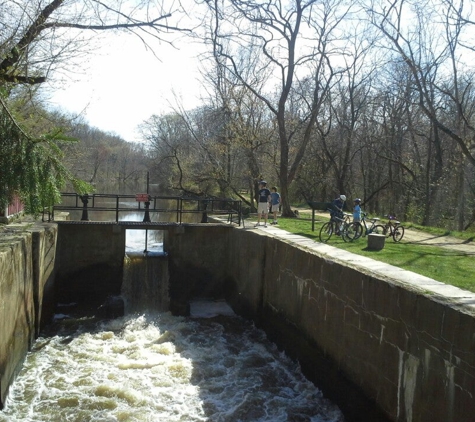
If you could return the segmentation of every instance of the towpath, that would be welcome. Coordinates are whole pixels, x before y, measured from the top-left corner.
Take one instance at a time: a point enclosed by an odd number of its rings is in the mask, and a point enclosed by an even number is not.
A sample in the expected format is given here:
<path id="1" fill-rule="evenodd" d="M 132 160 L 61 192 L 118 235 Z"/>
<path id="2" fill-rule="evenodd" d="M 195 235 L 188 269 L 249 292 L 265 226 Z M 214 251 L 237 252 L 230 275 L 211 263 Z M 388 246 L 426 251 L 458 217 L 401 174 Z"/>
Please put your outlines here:
<path id="1" fill-rule="evenodd" d="M 406 227 L 403 242 L 417 244 L 435 246 L 458 251 L 468 255 L 475 255 L 475 235 L 473 238 L 466 240 L 446 235 L 437 235 Z M 307 209 L 298 210 L 305 219 L 311 217 L 311 210 Z M 315 213 L 320 219 L 327 220 L 329 217 L 329 213 Z M 383 224 L 384 220 L 382 220 Z"/>

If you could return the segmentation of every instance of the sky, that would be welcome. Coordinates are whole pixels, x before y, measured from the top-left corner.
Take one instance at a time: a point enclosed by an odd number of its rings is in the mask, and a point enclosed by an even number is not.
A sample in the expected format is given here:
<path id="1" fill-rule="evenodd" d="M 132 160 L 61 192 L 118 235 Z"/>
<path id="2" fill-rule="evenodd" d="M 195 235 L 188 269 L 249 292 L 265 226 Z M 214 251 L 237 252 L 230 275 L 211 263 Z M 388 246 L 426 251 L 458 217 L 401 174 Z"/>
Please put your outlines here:
<path id="1" fill-rule="evenodd" d="M 176 42 L 177 49 L 164 42 L 154 48 L 157 58 L 151 51 L 147 51 L 142 42 L 134 35 L 108 35 L 101 43 L 102 47 L 97 49 L 88 57 L 83 74 L 76 73 L 71 75 L 69 80 L 63 87 L 54 89 L 49 95 L 51 107 L 60 109 L 66 112 L 82 114 L 90 125 L 106 132 L 115 133 L 127 141 L 141 141 L 136 127 L 154 114 L 159 114 L 171 111 L 173 106 L 177 106 L 177 99 L 187 110 L 198 105 L 202 85 L 199 81 L 201 77 L 199 71 L 200 59 L 199 55 L 205 47 L 185 40 Z"/>

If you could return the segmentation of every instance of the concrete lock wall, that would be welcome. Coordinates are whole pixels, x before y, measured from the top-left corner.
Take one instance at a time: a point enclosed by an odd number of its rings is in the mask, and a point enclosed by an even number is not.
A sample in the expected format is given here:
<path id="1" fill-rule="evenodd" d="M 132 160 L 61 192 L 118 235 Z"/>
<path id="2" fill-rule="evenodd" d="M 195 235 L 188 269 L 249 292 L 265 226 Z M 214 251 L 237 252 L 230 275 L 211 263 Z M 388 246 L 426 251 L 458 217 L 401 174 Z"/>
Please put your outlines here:
<path id="1" fill-rule="evenodd" d="M 95 301 L 100 302 L 109 295 L 116 295 L 120 294 L 123 270 L 123 262 L 125 251 L 125 228 L 114 223 L 83 224 L 63 223 L 59 225 L 58 240 L 58 250 L 55 268 L 56 273 L 55 284 L 56 301 L 66 303 L 78 301 Z"/>
<path id="2" fill-rule="evenodd" d="M 37 224 L 31 227 L 25 226 L 12 227 L 7 233 L 3 233 L 0 237 L 0 385 L 0 409 L 2 408 L 10 385 L 19 369 L 39 330 L 42 319 L 48 319 L 52 314 L 52 295 L 50 294 L 54 276 L 53 272 L 56 246 L 57 226 Z"/>
<path id="3" fill-rule="evenodd" d="M 224 226 L 199 225 L 195 226 L 183 226 L 169 229 L 164 234 L 164 249 L 168 254 L 170 309 L 175 314 L 186 314 L 188 303 L 193 297 L 223 298 L 224 294 L 224 282 L 228 273 L 228 253 L 226 245 L 229 234 L 232 230 L 232 226 Z"/>
<path id="4" fill-rule="evenodd" d="M 474 295 L 397 268 L 308 240 L 295 245 L 294 235 L 284 236 L 253 230 L 203 224 L 195 226 L 171 227 L 165 237 L 165 249 L 169 254 L 170 294 L 177 305 L 175 311 L 183 312 L 185 303 L 194 296 L 226 297 L 238 314 L 251 318 L 293 357 L 297 359 L 311 379 L 322 383 L 327 396 L 334 398 L 347 414 L 360 415 L 350 420 L 383 421 L 469 422 L 475 414 L 475 340 Z M 0 237 L 0 406 L 5 398 L 7 389 L 33 340 L 41 319 L 50 311 L 44 307 L 52 301 L 52 278 L 55 273 L 57 299 L 82 295 L 85 299 L 116 292 L 120 288 L 125 242 L 125 230 L 117 225 L 60 225 L 55 270 L 53 266 L 56 226 Z M 369 408 L 373 401 L 378 407 Z"/>
<path id="5" fill-rule="evenodd" d="M 170 258 L 176 268 L 196 268 L 202 274 L 213 274 L 216 267 L 225 283 L 227 298 L 237 313 L 251 318 L 291 355 L 297 359 L 310 377 L 322 381 L 323 390 L 358 420 L 375 420 L 449 422 L 467 422 L 475 420 L 475 322 L 474 313 L 475 295 L 412 273 L 364 257 L 360 257 L 323 244 L 314 243 L 316 250 L 298 246 L 261 231 L 236 229 L 231 232 L 217 229 L 191 230 L 187 229 L 178 242 L 172 234 L 170 240 Z M 442 294 L 431 291 L 434 285 L 461 300 L 450 300 Z M 206 277 L 193 282 L 206 290 Z M 192 244 L 194 253 L 188 253 Z M 367 402 L 359 393 L 366 395 Z M 371 409 L 371 402 L 377 405 Z"/>

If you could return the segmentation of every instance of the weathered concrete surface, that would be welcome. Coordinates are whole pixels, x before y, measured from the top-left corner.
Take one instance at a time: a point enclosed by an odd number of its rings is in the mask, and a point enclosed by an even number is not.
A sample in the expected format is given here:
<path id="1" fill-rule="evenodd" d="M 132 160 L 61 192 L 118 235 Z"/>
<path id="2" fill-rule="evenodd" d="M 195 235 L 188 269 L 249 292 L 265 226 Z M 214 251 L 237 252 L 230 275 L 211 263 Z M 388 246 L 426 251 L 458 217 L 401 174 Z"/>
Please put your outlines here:
<path id="1" fill-rule="evenodd" d="M 367 238 L 367 247 L 369 250 L 373 250 L 377 251 L 383 249 L 385 245 L 386 236 L 382 234 L 370 233 Z"/>
<path id="2" fill-rule="evenodd" d="M 35 320 L 35 336 L 39 335 L 40 330 L 47 322 L 51 321 L 54 311 L 55 304 L 54 297 L 54 270 L 56 254 L 57 236 L 58 231 L 56 224 L 41 223 L 37 223 L 27 230 L 32 233 L 32 248 L 33 264 L 34 286 Z"/>
<path id="3" fill-rule="evenodd" d="M 258 230 L 190 229 L 179 235 L 170 232 L 166 247 L 171 263 L 171 291 L 185 299 L 220 291 L 219 280 L 225 280 L 225 294 L 236 313 L 252 318 L 278 344 L 300 363 L 308 376 L 318 382 L 327 395 L 341 406 L 350 421 L 472 422 L 475 412 L 475 295 L 404 270 L 270 227 Z"/>
<path id="4" fill-rule="evenodd" d="M 316 355 L 310 357 L 307 348 L 290 347 L 292 353 L 307 369 L 313 366 L 328 372 L 325 377 L 338 383 L 337 372 L 353 383 L 381 408 L 389 419 L 395 421 L 468 422 L 474 420 L 475 410 L 475 295 L 413 273 L 277 230 L 237 230 L 229 239 L 229 268 L 232 275 L 229 296 L 235 311 L 248 316 L 267 329 L 277 341 L 289 346 L 289 338 L 298 339 L 300 345 L 315 346 Z"/>
<path id="5" fill-rule="evenodd" d="M 94 300 L 101 302 L 109 295 L 119 295 L 123 278 L 123 267 L 125 252 L 126 227 L 112 222 L 108 223 L 86 224 L 59 223 L 58 250 L 55 269 L 56 273 L 56 300 L 63 302 L 70 302 Z M 170 258 L 169 262 L 171 309 L 176 305 L 180 308 L 186 307 L 190 298 L 198 292 L 205 295 L 222 297 L 223 287 L 223 277 L 227 270 L 218 257 L 227 257 L 227 251 L 212 239 L 216 235 L 223 242 L 223 233 L 233 229 L 229 226 L 206 224 L 164 226 L 164 244 Z M 177 257 L 184 258 L 177 261 Z M 180 309 L 177 313 L 183 313 Z"/>
<path id="6" fill-rule="evenodd" d="M 48 285 L 52 284 L 53 274 L 53 264 L 55 253 L 56 229 L 55 225 L 17 224 L 2 229 L 0 233 L 0 380 L 0 408 L 2 408 L 9 386 L 20 367 L 26 354 L 35 338 L 35 334 L 39 331 L 41 318 L 51 313 L 51 309 L 45 309 L 44 303 L 51 303 L 52 299 L 48 295 Z"/>
<path id="7" fill-rule="evenodd" d="M 226 246 L 228 236 L 233 229 L 229 226 L 212 226 L 204 224 L 195 226 L 183 226 L 169 229 L 164 235 L 164 249 L 168 254 L 170 309 L 174 314 L 188 314 L 187 306 L 190 300 L 194 297 L 223 298 L 224 294 L 224 281 L 228 272 L 228 267 L 227 263 L 228 253 Z"/>
<path id="8" fill-rule="evenodd" d="M 119 295 L 122 281 L 123 263 L 125 252 L 125 228 L 113 223 L 98 224 L 61 224 L 58 233 L 58 245 L 55 269 L 56 273 L 55 284 L 56 301 L 61 302 L 93 301 L 101 303 L 109 295 Z"/>

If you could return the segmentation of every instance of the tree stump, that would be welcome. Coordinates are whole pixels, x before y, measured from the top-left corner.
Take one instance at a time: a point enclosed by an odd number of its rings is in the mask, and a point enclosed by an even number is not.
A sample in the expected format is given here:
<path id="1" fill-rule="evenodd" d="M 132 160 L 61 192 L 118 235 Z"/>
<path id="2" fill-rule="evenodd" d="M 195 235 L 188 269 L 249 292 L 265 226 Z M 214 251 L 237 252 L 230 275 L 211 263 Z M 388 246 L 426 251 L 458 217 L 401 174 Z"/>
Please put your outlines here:
<path id="1" fill-rule="evenodd" d="M 368 240 L 367 249 L 372 250 L 381 250 L 384 248 L 386 236 L 382 234 L 378 234 L 372 233 L 368 235 Z"/>

